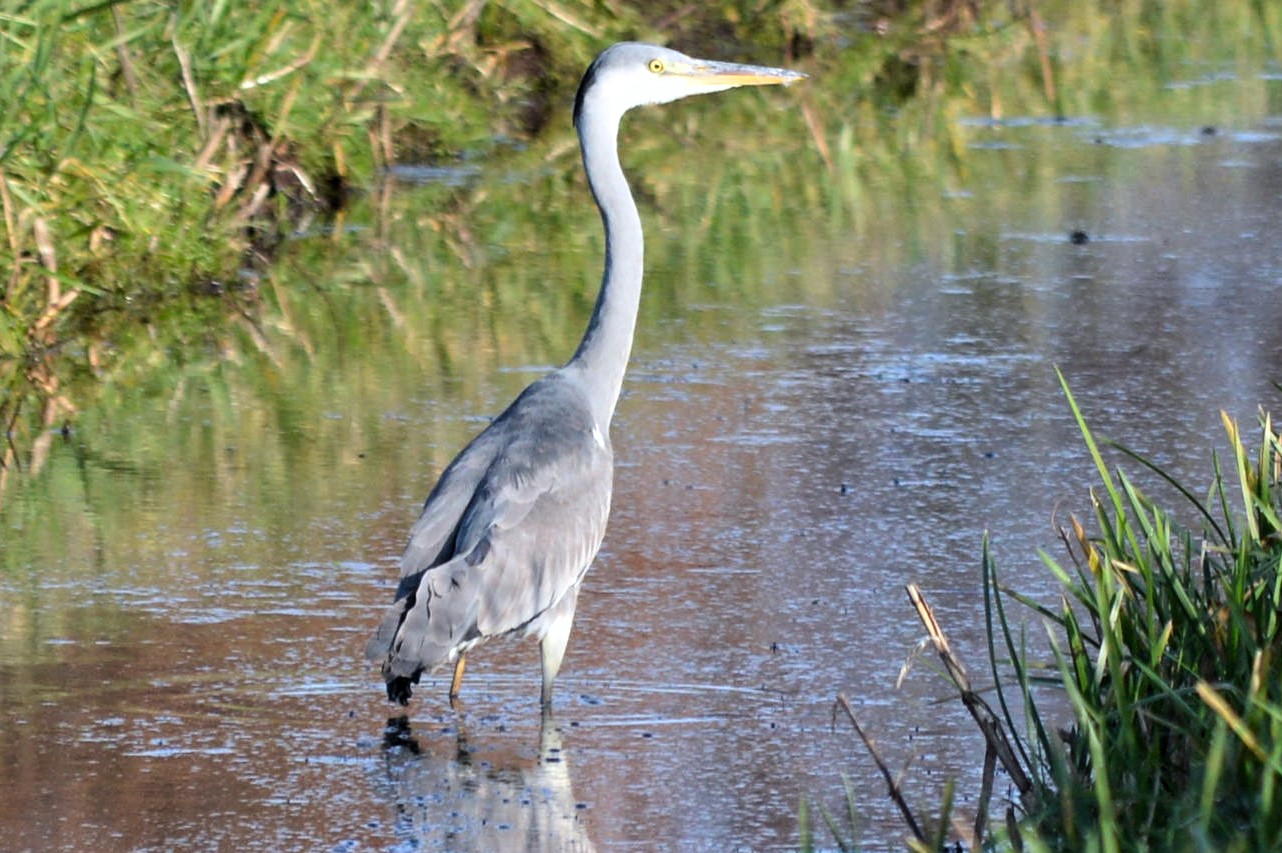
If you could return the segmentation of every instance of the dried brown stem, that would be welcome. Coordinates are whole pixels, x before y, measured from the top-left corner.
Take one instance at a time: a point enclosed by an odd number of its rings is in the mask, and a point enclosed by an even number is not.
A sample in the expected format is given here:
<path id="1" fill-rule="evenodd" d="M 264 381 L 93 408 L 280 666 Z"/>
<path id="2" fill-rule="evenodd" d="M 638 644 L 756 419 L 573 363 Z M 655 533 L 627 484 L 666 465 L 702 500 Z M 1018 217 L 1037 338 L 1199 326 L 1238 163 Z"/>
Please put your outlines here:
<path id="1" fill-rule="evenodd" d="M 7 301 L 11 296 L 20 278 L 22 265 L 19 260 L 22 254 L 20 250 L 21 243 L 18 231 L 18 219 L 15 215 L 13 202 L 8 187 L 8 178 L 4 171 L 0 168 L 0 205 L 3 209 L 4 224 L 7 234 L 9 246 L 14 261 L 10 269 L 8 280 L 0 294 L 0 302 Z"/>
<path id="2" fill-rule="evenodd" d="M 845 694 L 841 693 L 837 698 L 833 711 L 834 719 L 838 708 L 843 710 L 885 779 L 888 787 L 888 795 L 896 804 L 917 841 L 926 841 L 925 837 L 915 816 L 903 797 L 897 781 L 876 749 L 875 743 L 861 727 Z"/>
<path id="3" fill-rule="evenodd" d="M 376 73 L 386 62 L 396 43 L 400 38 L 414 13 L 414 6 L 407 0 L 399 0 L 392 13 L 395 19 L 387 35 L 382 43 L 372 56 L 367 67 L 368 74 L 367 79 L 358 81 L 346 97 L 350 100 L 357 100 L 363 92 L 369 80 L 379 77 Z"/>
<path id="4" fill-rule="evenodd" d="M 977 805 L 977 809 L 974 822 L 973 839 L 973 847 L 977 847 L 984 837 L 984 833 L 988 818 L 988 811 L 994 786 L 996 760 L 997 756 L 991 746 L 986 746 L 981 784 L 981 791 Z"/>
<path id="5" fill-rule="evenodd" d="M 829 171 L 834 171 L 835 167 L 829 147 L 826 140 L 821 122 L 812 105 L 809 101 L 803 101 L 801 105 L 802 114 L 817 150 Z"/>
<path id="6" fill-rule="evenodd" d="M 577 18 L 567 9 L 552 0 L 530 0 L 533 4 L 550 16 L 594 39 L 600 40 L 605 36 L 599 29 Z"/>
<path id="7" fill-rule="evenodd" d="M 128 51 L 128 41 L 124 38 L 126 31 L 123 18 L 119 6 L 112 5 L 111 11 L 114 25 L 118 38 L 116 50 L 122 77 L 131 99 L 131 103 L 136 101 L 138 90 L 138 78 Z"/>
<path id="8" fill-rule="evenodd" d="M 1004 729 L 996 715 L 981 696 L 973 690 L 965 669 L 955 655 L 947 638 L 917 585 L 909 583 L 906 588 L 909 598 L 923 623 L 950 679 L 958 691 L 961 699 L 987 741 L 988 745 L 1011 778 L 1022 798 L 1026 798 L 1033 793 L 1033 784 L 1017 757 Z"/>
<path id="9" fill-rule="evenodd" d="M 179 64 L 183 89 L 196 120 L 201 138 L 208 138 L 207 120 L 197 89 L 192 70 L 190 54 L 178 41 L 176 33 L 171 39 L 174 52 Z"/>
<path id="10" fill-rule="evenodd" d="M 1053 68 L 1051 64 L 1045 21 L 1032 6 L 1032 0 L 1029 0 L 1027 11 L 1029 26 L 1037 46 L 1043 79 L 1044 92 L 1049 104 L 1053 106 L 1057 106 L 1057 94 Z"/>

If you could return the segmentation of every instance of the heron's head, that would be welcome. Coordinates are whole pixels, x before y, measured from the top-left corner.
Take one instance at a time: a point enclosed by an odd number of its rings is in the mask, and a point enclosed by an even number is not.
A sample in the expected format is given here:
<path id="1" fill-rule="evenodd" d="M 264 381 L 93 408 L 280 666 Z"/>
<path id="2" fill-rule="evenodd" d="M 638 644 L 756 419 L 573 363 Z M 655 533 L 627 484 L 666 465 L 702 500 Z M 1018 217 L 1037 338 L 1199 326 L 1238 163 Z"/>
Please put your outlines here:
<path id="1" fill-rule="evenodd" d="M 586 109 L 607 111 L 617 117 L 632 107 L 654 103 L 662 103 L 702 93 L 715 92 L 735 87 L 793 83 L 805 77 L 804 73 L 783 69 L 696 59 L 667 48 L 638 42 L 625 42 L 613 45 L 601 53 L 588 68 L 579 87 L 575 107 L 575 121 L 577 125 Z"/>

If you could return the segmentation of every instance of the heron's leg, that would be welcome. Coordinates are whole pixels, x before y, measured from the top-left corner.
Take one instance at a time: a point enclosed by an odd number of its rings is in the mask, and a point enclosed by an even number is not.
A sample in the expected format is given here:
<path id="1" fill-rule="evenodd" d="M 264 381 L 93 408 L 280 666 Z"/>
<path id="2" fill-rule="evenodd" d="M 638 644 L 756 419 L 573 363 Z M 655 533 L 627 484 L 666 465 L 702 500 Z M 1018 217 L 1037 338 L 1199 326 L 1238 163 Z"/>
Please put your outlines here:
<path id="1" fill-rule="evenodd" d="M 541 703 L 546 708 L 551 706 L 553 682 L 559 670 L 571 631 L 579 587 L 575 586 L 558 602 L 552 607 L 547 629 L 541 641 L 542 677 Z"/>
<path id="2" fill-rule="evenodd" d="M 465 668 L 466 659 L 465 654 L 460 654 L 455 664 L 448 696 L 452 706 L 459 695 L 462 680 Z"/>

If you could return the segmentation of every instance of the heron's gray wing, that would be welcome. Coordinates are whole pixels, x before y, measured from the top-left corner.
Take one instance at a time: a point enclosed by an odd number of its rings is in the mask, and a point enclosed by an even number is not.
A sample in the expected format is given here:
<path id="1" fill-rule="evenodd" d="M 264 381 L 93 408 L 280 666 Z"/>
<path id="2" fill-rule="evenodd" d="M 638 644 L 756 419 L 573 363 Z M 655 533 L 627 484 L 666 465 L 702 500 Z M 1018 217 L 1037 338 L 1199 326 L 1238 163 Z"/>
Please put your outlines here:
<path id="1" fill-rule="evenodd" d="M 486 477 L 459 531 L 458 555 L 447 563 L 426 571 L 399 626 L 387 662 L 388 675 L 405 676 L 452 661 L 459 647 L 472 641 L 533 628 L 537 618 L 578 584 L 600 546 L 609 510 L 611 466 L 608 451 L 588 436 L 585 445 L 543 466 L 513 465 L 506 456 L 496 459 L 492 477 Z"/>
<path id="2" fill-rule="evenodd" d="M 601 544 L 608 518 L 612 481 L 612 456 L 608 443 L 585 416 L 582 423 L 567 422 L 565 417 L 548 422 L 548 428 L 527 430 L 495 464 L 495 478 L 484 481 L 458 532 L 457 549 L 470 569 L 468 576 L 480 585 L 474 624 L 482 636 L 495 636 L 523 628 L 559 600 L 580 581 Z"/>
<path id="3" fill-rule="evenodd" d="M 401 577 L 405 578 L 447 561 L 455 555 L 455 535 L 463 518 L 474 498 L 481 482 L 502 447 L 502 420 L 496 420 L 462 450 L 441 475 L 425 502 L 419 518 L 414 525 L 401 559 Z M 398 589 L 396 599 L 403 597 L 407 590 Z"/>
<path id="4" fill-rule="evenodd" d="M 608 515 L 612 474 L 612 455 L 607 438 L 596 429 L 578 388 L 554 375 L 530 387 L 487 431 L 499 449 L 480 479 L 452 536 L 451 558 L 420 573 L 403 578 L 413 591 L 390 609 L 367 652 L 374 658 L 387 654 L 389 674 L 405 675 L 449 661 L 460 644 L 529 627 L 530 623 L 578 583 L 600 545 Z"/>

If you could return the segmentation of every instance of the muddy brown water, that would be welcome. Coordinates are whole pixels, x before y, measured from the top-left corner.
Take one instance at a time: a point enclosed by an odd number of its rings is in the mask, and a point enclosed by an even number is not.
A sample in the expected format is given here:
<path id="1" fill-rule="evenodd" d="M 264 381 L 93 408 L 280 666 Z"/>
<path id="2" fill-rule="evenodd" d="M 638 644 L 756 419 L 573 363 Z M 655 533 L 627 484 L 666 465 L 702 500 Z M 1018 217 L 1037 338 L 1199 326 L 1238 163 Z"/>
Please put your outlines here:
<path id="1" fill-rule="evenodd" d="M 940 677 L 920 663 L 897 690 L 895 680 L 921 637 L 902 586 L 920 582 L 978 679 L 986 682 L 978 548 L 989 530 L 1001 569 L 1035 595 L 1052 591 L 1035 549 L 1056 553 L 1052 518 L 1085 513 L 1093 474 L 1052 369 L 1062 368 L 1096 432 L 1142 451 L 1199 487 L 1208 482 L 1211 449 L 1223 449 L 1220 409 L 1252 427 L 1258 404 L 1277 406 L 1282 364 L 1282 124 L 1266 120 L 1241 130 L 1030 123 L 972 126 L 970 218 L 920 229 L 912 238 L 929 246 L 895 267 L 870 263 L 857 244 L 814 224 L 806 256 L 783 259 L 782 276 L 827 276 L 821 288 L 781 288 L 790 298 L 762 305 L 706 298 L 648 317 L 615 423 L 616 504 L 605 546 L 585 586 L 551 721 L 539 720 L 537 647 L 495 642 L 472 656 L 460 711 L 446 707 L 444 677 L 425 681 L 402 721 L 359 651 L 392 585 L 396 556 L 436 468 L 539 367 L 510 362 L 463 401 L 433 387 L 301 411 L 269 442 L 259 396 L 141 403 L 128 425 L 83 418 L 71 440 L 54 442 L 45 485 L 3 507 L 5 566 L 0 582 L 0 844 L 5 850 L 789 850 L 799 845 L 798 807 L 808 799 L 820 848 L 830 841 L 816 814 L 820 805 L 842 819 L 841 775 L 852 778 L 867 849 L 899 848 L 904 831 L 867 756 L 831 707 L 843 691 L 924 814 L 939 802 L 945 779 L 958 778 L 958 811 L 972 812 L 982 745 Z M 1013 190 L 983 181 L 1022 159 L 1053 163 Z M 651 278 L 683 274 L 664 252 L 663 228 L 651 229 Z M 200 453 L 166 443 L 174 429 L 196 434 Z M 372 375 L 414 371 L 404 364 L 371 364 Z"/>

